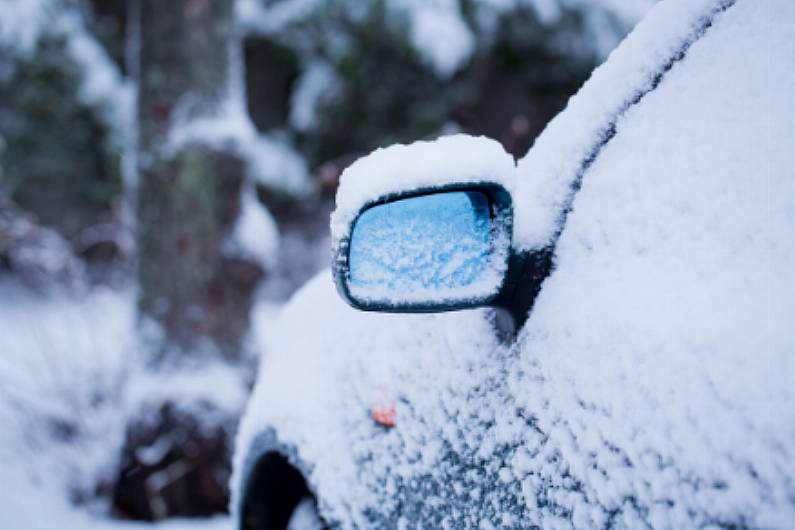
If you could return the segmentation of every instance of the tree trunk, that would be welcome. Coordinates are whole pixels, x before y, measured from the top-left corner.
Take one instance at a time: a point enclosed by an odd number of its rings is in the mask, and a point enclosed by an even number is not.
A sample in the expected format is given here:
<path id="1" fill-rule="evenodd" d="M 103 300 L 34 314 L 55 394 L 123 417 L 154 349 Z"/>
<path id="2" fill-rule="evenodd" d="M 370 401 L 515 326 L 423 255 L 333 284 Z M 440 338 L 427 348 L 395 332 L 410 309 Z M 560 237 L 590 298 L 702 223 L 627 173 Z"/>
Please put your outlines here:
<path id="1" fill-rule="evenodd" d="M 252 293 L 263 272 L 257 263 L 225 254 L 225 241 L 238 218 L 245 163 L 233 152 L 196 140 L 175 145 L 175 127 L 190 132 L 192 122 L 216 118 L 230 94 L 234 40 L 234 0 L 132 0 L 129 54 L 135 59 L 130 69 L 138 79 L 137 177 L 135 182 L 139 294 L 138 302 L 140 347 L 147 366 L 137 377 L 153 379 L 129 421 L 114 497 L 115 513 L 134 519 L 159 519 L 171 516 L 201 516 L 224 510 L 228 502 L 229 455 L 238 413 L 207 396 L 208 381 L 202 368 L 215 360 L 239 368 L 241 389 L 246 376 L 241 360 L 242 340 L 247 330 Z M 182 380 L 196 378 L 193 386 L 203 390 L 195 395 L 169 393 L 168 382 L 173 372 L 181 371 Z"/>
<path id="2" fill-rule="evenodd" d="M 138 189 L 139 308 L 145 353 L 150 364 L 181 362 L 182 357 L 221 356 L 234 361 L 239 355 L 241 338 L 246 331 L 252 291 L 261 274 L 259 266 L 222 255 L 222 242 L 237 218 L 244 163 L 236 156 L 195 143 L 175 148 L 169 144 L 174 126 L 189 127 L 189 121 L 215 115 L 229 93 L 231 50 L 234 40 L 234 0 L 140 0 L 140 43 Z"/>

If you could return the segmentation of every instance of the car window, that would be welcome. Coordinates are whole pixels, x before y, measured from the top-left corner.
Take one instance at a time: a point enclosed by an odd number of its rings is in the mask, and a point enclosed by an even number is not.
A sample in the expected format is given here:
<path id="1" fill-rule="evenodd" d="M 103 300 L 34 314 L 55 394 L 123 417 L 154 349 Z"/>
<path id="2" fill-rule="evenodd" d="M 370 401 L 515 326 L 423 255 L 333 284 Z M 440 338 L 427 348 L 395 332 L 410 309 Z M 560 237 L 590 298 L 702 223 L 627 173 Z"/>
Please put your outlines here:
<path id="1" fill-rule="evenodd" d="M 532 368 L 512 382 L 518 399 L 555 438 L 556 459 L 527 466 L 554 465 L 566 470 L 575 485 L 565 505 L 603 511 L 622 508 L 623 517 L 636 516 L 657 526 L 690 527 L 732 520 L 753 507 L 760 526 L 777 526 L 793 520 L 792 490 L 795 393 L 792 389 L 795 343 L 791 325 L 795 310 L 795 240 L 790 232 L 795 218 L 795 151 L 793 144 L 795 76 L 790 65 L 795 52 L 787 20 L 793 20 L 793 4 L 782 1 L 740 1 L 720 14 L 659 83 L 615 123 L 615 133 L 586 170 L 554 254 L 555 269 L 545 283 L 518 345 L 521 365 Z"/>

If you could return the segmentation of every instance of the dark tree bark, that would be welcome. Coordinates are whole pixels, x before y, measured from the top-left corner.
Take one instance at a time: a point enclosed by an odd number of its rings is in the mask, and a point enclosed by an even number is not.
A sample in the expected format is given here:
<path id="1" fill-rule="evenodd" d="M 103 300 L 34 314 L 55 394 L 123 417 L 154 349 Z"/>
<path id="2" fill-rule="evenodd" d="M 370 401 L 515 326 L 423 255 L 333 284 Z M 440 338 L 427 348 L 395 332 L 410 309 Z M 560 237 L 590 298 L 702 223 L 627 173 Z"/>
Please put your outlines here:
<path id="1" fill-rule="evenodd" d="M 210 361 L 223 361 L 241 368 L 241 386 L 246 378 L 241 360 L 242 340 L 246 334 L 253 291 L 263 272 L 257 264 L 225 253 L 224 242 L 238 218 L 245 163 L 232 151 L 197 140 L 174 145 L 174 127 L 188 128 L 193 120 L 216 118 L 230 93 L 232 49 L 235 45 L 233 0 L 130 0 L 134 2 L 129 18 L 130 56 L 135 58 L 130 70 L 138 79 L 136 198 L 139 296 L 138 302 L 140 347 L 149 369 L 140 377 L 182 370 L 187 376 L 197 375 L 200 385 L 202 366 Z M 238 416 L 206 398 L 175 397 L 147 397 L 129 422 L 117 481 L 114 490 L 114 508 L 121 516 L 139 519 L 205 515 L 226 509 L 228 500 L 229 452 Z M 160 448 L 155 459 L 146 448 Z"/>
<path id="2" fill-rule="evenodd" d="M 238 358 L 241 338 L 246 330 L 252 290 L 262 272 L 255 264 L 223 256 L 222 243 L 237 217 L 244 165 L 236 156 L 197 144 L 183 146 L 174 154 L 167 149 L 170 132 L 178 119 L 181 123 L 215 114 L 228 94 L 231 48 L 233 44 L 233 0 L 140 0 L 140 61 L 138 113 L 139 126 L 138 171 L 138 234 L 140 295 L 139 304 L 146 354 L 150 363 L 173 362 L 184 356 L 196 357 L 219 354 L 230 360 Z M 152 322 L 157 333 L 150 332 Z"/>

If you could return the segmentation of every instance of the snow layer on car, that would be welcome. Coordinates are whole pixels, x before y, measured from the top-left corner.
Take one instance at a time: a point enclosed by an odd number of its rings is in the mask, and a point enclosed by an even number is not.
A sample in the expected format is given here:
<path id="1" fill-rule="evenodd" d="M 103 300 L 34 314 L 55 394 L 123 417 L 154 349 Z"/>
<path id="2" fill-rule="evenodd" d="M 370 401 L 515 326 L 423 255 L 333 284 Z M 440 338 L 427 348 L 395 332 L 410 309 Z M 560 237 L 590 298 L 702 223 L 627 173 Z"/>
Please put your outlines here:
<path id="1" fill-rule="evenodd" d="M 546 282 L 521 340 L 521 355 L 509 381 L 519 406 L 531 413 L 555 450 L 552 455 L 532 454 L 538 447 L 529 441 L 524 444 L 532 456 L 526 457 L 516 478 L 526 484 L 529 499 L 544 495 L 550 504 L 571 515 L 574 528 L 598 528 L 611 513 L 625 520 L 617 526 L 638 527 L 642 520 L 655 528 L 686 528 L 728 525 L 790 529 L 795 522 L 795 356 L 795 271 L 795 151 L 793 144 L 795 73 L 787 66 L 795 55 L 791 34 L 795 5 L 785 0 L 742 1 L 718 16 L 705 39 L 696 43 L 655 89 L 618 122 L 616 133 L 587 172 L 556 250 L 557 269 Z M 568 477 L 572 484 L 551 490 L 539 479 L 555 475 Z M 554 515 L 549 508 L 539 508 L 542 522 Z"/>
<path id="2" fill-rule="evenodd" d="M 429 442 L 440 434 L 445 411 L 435 409 L 440 424 L 426 433 L 424 424 L 407 421 L 414 415 L 405 396 L 418 397 L 428 406 L 436 402 L 430 396 L 440 390 L 438 374 L 472 374 L 469 379 L 480 378 L 487 356 L 483 352 L 495 351 L 496 343 L 483 310 L 433 315 L 407 315 L 361 312 L 351 308 L 337 296 L 328 270 L 313 279 L 295 295 L 275 322 L 264 322 L 262 318 L 255 318 L 255 326 L 264 330 L 261 339 L 264 354 L 257 382 L 239 430 L 235 454 L 232 508 L 239 508 L 243 465 L 252 442 L 266 426 L 278 426 L 279 443 L 296 449 L 293 456 L 312 467 L 307 470 L 309 483 L 318 492 L 324 517 L 343 523 L 343 528 L 370 528 L 375 523 L 366 508 L 388 503 L 387 511 L 395 508 L 395 499 L 382 499 L 384 489 L 373 482 L 380 480 L 398 450 L 407 461 L 396 471 L 409 479 L 415 469 L 435 460 L 442 447 Z M 391 434 L 368 418 L 374 407 L 390 407 L 395 405 L 398 424 L 405 419 L 407 430 Z M 385 440 L 393 448 L 384 448 L 375 462 L 372 443 Z M 362 460 L 372 460 L 373 472 L 363 477 L 360 472 Z M 404 443 L 403 434 L 411 435 L 414 442 Z M 439 333 L 440 329 L 455 333 Z"/>
<path id="3" fill-rule="evenodd" d="M 379 198 L 400 192 L 444 186 L 453 183 L 498 183 L 511 192 L 515 166 L 512 158 L 497 141 L 486 138 L 459 134 L 440 138 L 435 141 L 419 141 L 408 145 L 398 144 L 377 150 L 353 163 L 342 173 L 336 199 L 336 208 L 331 218 L 332 245 L 335 249 L 340 240 L 348 235 L 353 221 L 363 207 Z"/>
<path id="4" fill-rule="evenodd" d="M 526 156 L 519 161 L 516 182 L 517 200 L 522 200 L 522 206 L 516 210 L 515 243 L 520 249 L 528 250 L 542 248 L 550 244 L 559 231 L 563 214 L 568 207 L 581 174 L 609 136 L 611 123 L 631 106 L 633 102 L 651 89 L 674 57 L 697 38 L 712 14 L 730 4 L 733 0 L 669 0 L 656 5 L 602 66 L 597 68 L 579 92 L 571 98 L 565 110 L 549 123 Z"/>
<path id="5" fill-rule="evenodd" d="M 795 191 L 793 138 L 795 73 L 786 67 L 795 51 L 788 33 L 795 16 L 795 6 L 783 0 L 742 0 L 716 17 L 710 29 L 638 104 L 622 110 L 614 134 L 585 173 L 555 255 L 556 268 L 545 284 L 515 348 L 498 345 L 483 311 L 430 315 L 392 315 L 355 312 L 339 300 L 326 273 L 305 286 L 270 329 L 260 377 L 239 435 L 235 485 L 239 488 L 243 461 L 252 440 L 268 426 L 276 428 L 281 442 L 294 447 L 326 517 L 344 528 L 661 528 L 791 528 L 795 519 L 795 390 L 795 337 L 790 326 L 795 317 Z M 522 168 L 549 168 L 564 181 L 520 187 L 514 199 L 546 210 L 520 218 L 524 224 L 551 220 L 581 162 L 614 114 L 604 110 L 624 82 L 624 95 L 636 94 L 638 71 L 620 64 L 640 65 L 643 48 L 660 62 L 679 49 L 673 41 L 691 34 L 697 20 L 723 3 L 666 1 L 628 42 L 629 52 L 618 52 L 589 84 L 538 144 Z M 366 200 L 414 184 L 393 173 L 389 190 L 367 188 L 367 170 L 341 205 L 350 220 Z M 387 430 L 368 418 L 371 409 L 387 410 L 394 406 L 396 426 Z M 547 236 L 524 225 L 528 249 Z M 560 124 L 571 126 L 568 147 Z M 652 84 L 656 66 L 643 67 Z"/>

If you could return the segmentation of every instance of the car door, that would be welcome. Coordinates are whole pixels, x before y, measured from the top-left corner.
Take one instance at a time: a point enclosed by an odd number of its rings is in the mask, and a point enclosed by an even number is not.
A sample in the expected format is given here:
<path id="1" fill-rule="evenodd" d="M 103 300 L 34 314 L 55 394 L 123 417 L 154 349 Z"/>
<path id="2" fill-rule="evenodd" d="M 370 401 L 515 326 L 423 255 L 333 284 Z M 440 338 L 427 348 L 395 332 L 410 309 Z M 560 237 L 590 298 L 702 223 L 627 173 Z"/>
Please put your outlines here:
<path id="1" fill-rule="evenodd" d="M 790 1 L 741 1 L 718 5 L 713 14 L 692 27 L 680 53 L 641 89 L 622 102 L 622 70 L 649 67 L 636 59 L 643 46 L 655 46 L 652 38 L 622 47 L 551 126 L 519 167 L 519 239 L 528 247 L 549 245 L 541 213 L 561 208 L 562 229 L 554 232 L 554 270 L 545 282 L 520 339 L 509 379 L 513 403 L 533 427 L 520 435 L 510 469 L 526 501 L 525 522 L 543 528 L 791 528 L 795 521 L 795 454 L 794 376 L 795 258 L 795 142 L 791 124 L 795 121 L 795 76 L 790 65 L 795 52 L 790 36 L 795 10 Z M 612 118 L 598 128 L 586 118 L 600 112 Z M 689 9 L 672 3 L 667 9 Z"/>

